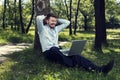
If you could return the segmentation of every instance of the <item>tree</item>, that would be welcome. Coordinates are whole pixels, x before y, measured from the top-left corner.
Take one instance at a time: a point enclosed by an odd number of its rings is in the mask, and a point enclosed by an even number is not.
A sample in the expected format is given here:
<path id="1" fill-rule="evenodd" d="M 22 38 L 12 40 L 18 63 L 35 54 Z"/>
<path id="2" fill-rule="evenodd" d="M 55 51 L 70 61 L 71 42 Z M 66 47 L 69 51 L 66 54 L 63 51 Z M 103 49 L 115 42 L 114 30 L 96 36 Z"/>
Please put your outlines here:
<path id="1" fill-rule="evenodd" d="M 16 29 L 17 20 L 16 17 L 16 11 L 17 13 L 16 6 L 16 0 L 14 0 L 14 25 Z M 18 29 L 19 29 L 19 28 L 18 27 Z"/>
<path id="2" fill-rule="evenodd" d="M 66 9 L 66 15 L 69 21 L 69 12 L 68 7 L 67 0 L 64 0 L 65 5 Z"/>
<path id="3" fill-rule="evenodd" d="M 14 9 L 12 12 L 13 6 L 10 5 L 12 5 L 12 1 L 11 0 L 7 0 L 7 4 L 6 15 L 6 19 L 7 17 L 6 22 L 7 22 L 6 25 L 7 23 L 6 27 L 8 27 L 10 24 L 11 28 L 12 30 L 13 28 L 13 24 L 14 26 L 13 21 L 13 17 L 14 19 L 13 13 L 14 15 Z"/>
<path id="4" fill-rule="evenodd" d="M 120 3 L 119 3 L 114 0 L 108 0 L 104 3 L 106 3 L 106 20 L 107 26 L 105 27 L 110 28 L 119 28 L 120 26 L 119 21 L 120 23 L 120 14 L 119 16 L 120 12 Z"/>
<path id="5" fill-rule="evenodd" d="M 78 15 L 80 3 L 80 0 L 78 0 L 77 9 L 75 13 L 75 17 L 74 30 L 74 34 L 76 34 L 77 24 Z"/>
<path id="6" fill-rule="evenodd" d="M 34 15 L 34 0 L 32 0 L 32 9 L 31 14 L 32 12 L 31 16 L 30 21 L 27 27 L 26 32 L 27 33 L 28 33 L 30 26 L 31 26 Z"/>
<path id="7" fill-rule="evenodd" d="M 22 14 L 22 9 L 21 0 L 19 0 L 19 9 L 20 19 L 21 29 L 22 33 L 26 33 L 25 32 L 23 21 Z"/>
<path id="8" fill-rule="evenodd" d="M 35 8 L 36 16 L 41 15 L 47 15 L 50 11 L 50 0 L 35 0 Z M 39 53 L 42 51 L 39 37 L 37 29 L 37 25 L 35 28 L 35 33 L 34 44 L 34 48 L 35 50 L 39 50 L 40 52 Z"/>
<path id="9" fill-rule="evenodd" d="M 6 0 L 4 0 L 4 7 L 3 18 L 3 29 L 5 29 L 6 19 L 5 15 L 6 13 Z"/>
<path id="10" fill-rule="evenodd" d="M 92 15 L 94 15 L 94 11 L 92 1 L 90 0 L 81 0 L 80 5 L 80 11 L 83 17 L 83 20 L 82 20 L 84 24 L 83 25 L 84 31 L 88 31 L 89 29 L 90 24 L 88 23 L 92 22 L 94 16 Z"/>
<path id="11" fill-rule="evenodd" d="M 96 29 L 95 34 L 95 40 L 94 49 L 101 51 L 102 51 L 101 47 L 103 42 L 107 42 L 106 39 L 106 32 L 105 19 L 105 1 L 103 0 L 96 0 L 94 1 L 95 15 L 95 31 Z"/>
<path id="12" fill-rule="evenodd" d="M 70 9 L 70 15 L 69 19 L 70 23 L 69 28 L 69 35 L 72 35 L 72 0 L 70 0 L 70 6 L 69 11 Z"/>
<path id="13" fill-rule="evenodd" d="M 101 24 L 102 28 L 102 44 L 108 45 L 107 40 L 106 28 L 106 24 L 105 11 L 105 0 L 101 0 L 101 6 L 100 4 L 101 10 L 101 17 L 102 15 L 101 20 L 102 26 Z"/>

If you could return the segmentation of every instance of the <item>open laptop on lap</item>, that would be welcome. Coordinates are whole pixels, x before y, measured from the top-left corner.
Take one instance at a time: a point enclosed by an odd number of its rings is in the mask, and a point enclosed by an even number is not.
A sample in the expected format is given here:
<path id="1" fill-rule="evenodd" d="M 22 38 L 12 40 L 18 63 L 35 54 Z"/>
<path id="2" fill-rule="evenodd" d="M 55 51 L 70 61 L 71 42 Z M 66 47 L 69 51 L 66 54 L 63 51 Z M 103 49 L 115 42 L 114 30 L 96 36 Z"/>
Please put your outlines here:
<path id="1" fill-rule="evenodd" d="M 82 52 L 86 42 L 86 40 L 73 40 L 72 43 L 71 47 L 69 48 L 71 49 L 62 49 L 60 50 L 63 54 L 67 56 L 79 54 Z"/>

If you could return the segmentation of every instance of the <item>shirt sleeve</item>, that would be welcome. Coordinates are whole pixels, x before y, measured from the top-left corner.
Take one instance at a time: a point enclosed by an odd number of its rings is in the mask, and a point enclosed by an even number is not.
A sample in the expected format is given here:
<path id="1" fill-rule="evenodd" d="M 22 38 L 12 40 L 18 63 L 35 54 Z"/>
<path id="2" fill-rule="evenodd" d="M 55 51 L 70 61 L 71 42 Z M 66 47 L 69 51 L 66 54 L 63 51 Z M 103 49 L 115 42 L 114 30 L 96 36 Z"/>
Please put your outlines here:
<path id="1" fill-rule="evenodd" d="M 40 15 L 36 17 L 36 21 L 37 25 L 38 33 L 42 32 L 43 26 L 43 19 L 46 17 L 44 15 Z"/>
<path id="2" fill-rule="evenodd" d="M 69 21 L 65 19 L 58 19 L 58 23 L 60 23 L 60 25 L 56 26 L 58 31 L 59 32 L 63 30 L 65 28 L 70 24 L 70 21 Z"/>

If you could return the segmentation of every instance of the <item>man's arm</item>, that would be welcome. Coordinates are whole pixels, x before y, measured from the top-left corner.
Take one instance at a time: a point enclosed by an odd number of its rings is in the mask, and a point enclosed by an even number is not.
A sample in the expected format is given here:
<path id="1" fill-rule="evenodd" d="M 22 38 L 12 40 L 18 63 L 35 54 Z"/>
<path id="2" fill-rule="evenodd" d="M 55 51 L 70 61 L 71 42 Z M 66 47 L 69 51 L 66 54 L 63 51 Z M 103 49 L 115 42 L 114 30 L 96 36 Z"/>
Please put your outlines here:
<path id="1" fill-rule="evenodd" d="M 70 23 L 71 22 L 65 19 L 59 19 L 58 17 L 58 23 L 60 23 L 60 25 L 56 26 L 58 30 L 58 32 L 62 31 L 63 29 L 67 27 Z"/>
<path id="2" fill-rule="evenodd" d="M 43 19 L 46 17 L 44 15 L 40 15 L 36 17 L 36 21 L 37 25 L 38 33 L 42 32 L 43 26 Z"/>

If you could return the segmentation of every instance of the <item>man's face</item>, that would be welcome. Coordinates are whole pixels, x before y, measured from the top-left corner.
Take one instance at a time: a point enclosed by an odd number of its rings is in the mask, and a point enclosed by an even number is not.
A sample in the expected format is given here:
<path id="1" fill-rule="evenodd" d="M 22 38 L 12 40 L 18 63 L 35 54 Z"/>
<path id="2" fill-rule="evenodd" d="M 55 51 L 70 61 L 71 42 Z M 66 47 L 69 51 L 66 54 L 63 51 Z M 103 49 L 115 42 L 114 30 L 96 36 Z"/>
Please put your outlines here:
<path id="1" fill-rule="evenodd" d="M 52 28 L 54 28 L 57 23 L 57 18 L 53 17 L 51 17 L 47 20 L 47 24 Z"/>

